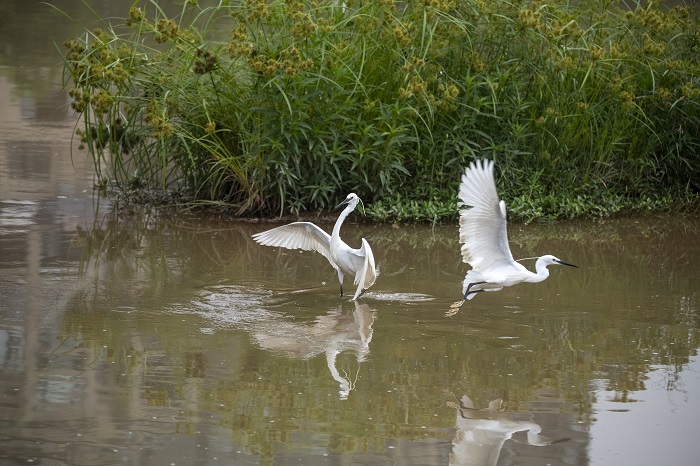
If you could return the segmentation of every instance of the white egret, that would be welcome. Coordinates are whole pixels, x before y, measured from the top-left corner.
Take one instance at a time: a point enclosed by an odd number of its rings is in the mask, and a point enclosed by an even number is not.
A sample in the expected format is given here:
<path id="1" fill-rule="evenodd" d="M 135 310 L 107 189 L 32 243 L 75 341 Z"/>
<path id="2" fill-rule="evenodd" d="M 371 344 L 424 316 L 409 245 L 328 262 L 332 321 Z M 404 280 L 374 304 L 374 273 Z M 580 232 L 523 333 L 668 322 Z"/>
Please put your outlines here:
<path id="1" fill-rule="evenodd" d="M 354 276 L 354 284 L 358 286 L 352 301 L 363 295 L 366 290 L 375 283 L 377 275 L 373 253 L 367 241 L 362 237 L 360 249 L 354 249 L 349 246 L 341 239 L 339 234 L 341 226 L 346 217 L 353 211 L 361 200 L 355 193 L 351 193 L 336 208 L 347 205 L 338 218 L 330 235 L 316 225 L 310 222 L 296 222 L 252 235 L 253 239 L 261 245 L 280 247 L 291 249 L 314 250 L 325 256 L 337 272 L 340 285 L 340 295 L 343 296 L 343 280 L 345 275 Z"/>
<path id="2" fill-rule="evenodd" d="M 530 271 L 514 260 L 508 244 L 507 232 L 506 205 L 498 196 L 493 175 L 494 161 L 478 160 L 471 163 L 462 176 L 459 192 L 460 207 L 466 207 L 460 211 L 459 239 L 462 244 L 461 249 L 463 261 L 471 265 L 463 283 L 463 300 L 452 305 L 448 315 L 455 313 L 465 300 L 473 298 L 477 292 L 494 291 L 520 283 L 537 283 L 546 279 L 549 275 L 548 265 L 556 265 L 577 266 L 563 261 L 551 255 L 545 255 L 538 258 L 535 265 L 536 273 Z"/>

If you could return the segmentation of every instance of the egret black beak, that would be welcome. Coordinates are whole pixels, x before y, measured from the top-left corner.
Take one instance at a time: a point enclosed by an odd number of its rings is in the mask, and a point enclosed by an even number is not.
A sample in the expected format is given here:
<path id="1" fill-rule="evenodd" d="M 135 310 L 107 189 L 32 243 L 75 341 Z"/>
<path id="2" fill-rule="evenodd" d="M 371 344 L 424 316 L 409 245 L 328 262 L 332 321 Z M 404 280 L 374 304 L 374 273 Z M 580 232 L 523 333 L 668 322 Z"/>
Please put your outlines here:
<path id="1" fill-rule="evenodd" d="M 566 261 L 557 260 L 556 262 L 561 265 L 564 265 L 578 268 L 579 267 L 575 265 L 570 263 L 564 262 Z"/>
<path id="2" fill-rule="evenodd" d="M 344 200 L 335 207 L 334 209 L 337 209 L 349 203 L 349 199 L 345 198 L 347 199 Z"/>

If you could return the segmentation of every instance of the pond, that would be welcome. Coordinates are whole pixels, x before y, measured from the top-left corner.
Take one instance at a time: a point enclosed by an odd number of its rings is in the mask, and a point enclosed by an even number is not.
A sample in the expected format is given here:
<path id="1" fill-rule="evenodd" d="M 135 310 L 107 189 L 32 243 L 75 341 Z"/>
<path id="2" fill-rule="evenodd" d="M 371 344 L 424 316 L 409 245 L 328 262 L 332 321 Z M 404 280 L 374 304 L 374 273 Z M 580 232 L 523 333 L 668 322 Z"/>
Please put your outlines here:
<path id="1" fill-rule="evenodd" d="M 478 465 L 550 464 L 554 465 L 695 464 L 700 453 L 696 424 L 700 408 L 699 311 L 700 216 L 673 215 L 553 224 L 511 224 L 509 234 L 516 258 L 552 253 L 580 268 L 554 267 L 548 280 L 478 295 L 450 318 L 444 314 L 460 296 L 467 265 L 461 261 L 456 223 L 437 227 L 358 223 L 360 212 L 353 213 L 343 229 L 343 238 L 356 248 L 364 236 L 372 246 L 380 273 L 376 284 L 358 301 L 340 297 L 336 274 L 319 254 L 259 246 L 250 236 L 277 224 L 120 210 L 92 190 L 91 163 L 70 145 L 75 119 L 61 90 L 59 61 L 47 41 L 68 32 L 58 27 L 54 11 L 39 13 L 20 2 L 11 2 L 20 13 L 15 19 L 39 24 L 22 44 L 3 49 L 0 72 L 0 464 L 95 465 L 128 464 L 175 465 L 245 464 Z"/>

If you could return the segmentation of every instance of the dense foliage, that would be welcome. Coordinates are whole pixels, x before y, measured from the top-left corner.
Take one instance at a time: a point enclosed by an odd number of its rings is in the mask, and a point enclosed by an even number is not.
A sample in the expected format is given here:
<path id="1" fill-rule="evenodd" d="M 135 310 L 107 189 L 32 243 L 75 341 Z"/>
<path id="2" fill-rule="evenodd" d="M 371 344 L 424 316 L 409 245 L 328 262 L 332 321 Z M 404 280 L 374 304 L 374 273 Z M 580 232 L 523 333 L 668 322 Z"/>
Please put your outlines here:
<path id="1" fill-rule="evenodd" d="M 648 2 L 620 10 L 617 1 L 442 0 L 376 1 L 247 0 L 206 6 L 187 0 L 178 14 L 170 16 L 153 0 L 132 8 L 121 25 L 107 24 L 66 43 L 65 68 L 74 108 L 82 115 L 81 139 L 91 154 L 102 181 L 116 183 L 124 193 L 169 193 L 160 199 L 180 203 L 218 203 L 235 206 L 239 215 L 282 213 L 328 208 L 354 190 L 368 203 L 367 213 L 376 218 L 438 220 L 456 215 L 456 188 L 464 165 L 478 157 L 496 159 L 499 189 L 514 215 L 527 218 L 604 215 L 627 209 L 651 209 L 697 205 L 700 189 L 700 26 L 686 6 L 669 10 Z"/>

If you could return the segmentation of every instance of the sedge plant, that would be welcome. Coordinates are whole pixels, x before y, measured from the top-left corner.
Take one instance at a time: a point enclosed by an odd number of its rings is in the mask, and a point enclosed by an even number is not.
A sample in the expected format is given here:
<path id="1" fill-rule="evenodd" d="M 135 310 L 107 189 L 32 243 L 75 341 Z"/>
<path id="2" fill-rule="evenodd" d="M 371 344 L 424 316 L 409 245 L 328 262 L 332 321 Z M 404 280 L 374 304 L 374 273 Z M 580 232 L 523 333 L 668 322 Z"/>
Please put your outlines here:
<path id="1" fill-rule="evenodd" d="M 653 2 L 628 4 L 623 10 L 616 1 L 445 0 L 365 1 L 298 0 L 186 1 L 178 12 L 167 12 L 154 0 L 134 4 L 120 23 L 98 20 L 98 27 L 66 42 L 65 79 L 75 109 L 80 115 L 78 135 L 93 159 L 100 181 L 116 184 L 126 196 L 186 205 L 211 204 L 232 206 L 238 215 L 284 214 L 329 208 L 351 191 L 368 201 L 368 215 L 384 220 L 411 219 L 438 221 L 455 216 L 455 194 L 461 168 L 474 158 L 495 158 L 499 169 L 499 187 L 516 218 L 554 218 L 612 214 L 624 210 L 696 205 L 700 188 L 700 30 L 691 8 L 667 9 Z"/>

